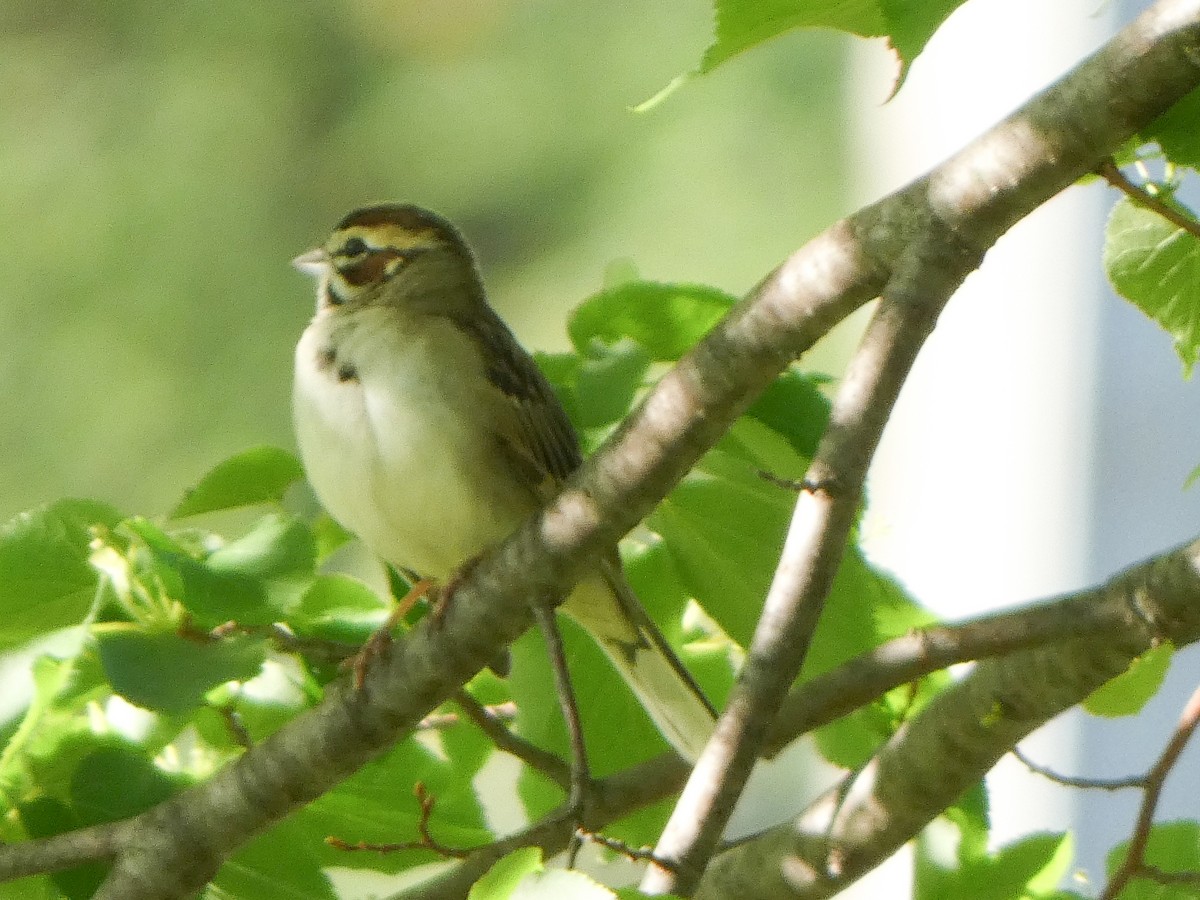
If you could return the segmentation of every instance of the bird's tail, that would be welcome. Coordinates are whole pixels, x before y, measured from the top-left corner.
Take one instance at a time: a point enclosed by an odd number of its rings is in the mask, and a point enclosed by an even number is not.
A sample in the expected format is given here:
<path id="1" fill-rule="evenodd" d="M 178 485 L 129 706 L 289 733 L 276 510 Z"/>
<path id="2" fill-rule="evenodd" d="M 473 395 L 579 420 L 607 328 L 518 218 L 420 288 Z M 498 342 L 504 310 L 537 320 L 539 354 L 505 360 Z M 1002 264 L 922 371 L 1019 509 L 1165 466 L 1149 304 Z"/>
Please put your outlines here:
<path id="1" fill-rule="evenodd" d="M 716 716 L 715 709 L 648 615 L 620 571 L 618 563 L 605 561 L 601 572 L 590 576 L 580 582 L 561 609 L 592 635 L 635 694 L 663 736 L 688 761 L 695 762 L 712 734 Z"/>

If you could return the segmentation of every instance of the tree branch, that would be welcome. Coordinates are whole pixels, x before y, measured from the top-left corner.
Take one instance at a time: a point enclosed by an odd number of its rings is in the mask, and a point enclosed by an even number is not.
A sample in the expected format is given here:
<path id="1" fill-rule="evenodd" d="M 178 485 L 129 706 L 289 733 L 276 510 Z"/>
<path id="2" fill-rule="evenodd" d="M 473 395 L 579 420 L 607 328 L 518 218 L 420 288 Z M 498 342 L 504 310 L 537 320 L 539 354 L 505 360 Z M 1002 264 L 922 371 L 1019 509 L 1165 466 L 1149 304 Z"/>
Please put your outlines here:
<path id="1" fill-rule="evenodd" d="M 858 509 L 868 466 L 906 376 L 945 303 L 983 256 L 962 246 L 931 220 L 922 237 L 899 263 L 840 388 L 831 412 L 831 422 L 804 482 L 824 487 L 800 493 L 785 546 L 744 666 L 717 727 L 675 809 L 653 855 L 673 863 L 672 867 L 651 864 L 641 888 L 648 893 L 691 894 L 718 844 L 753 767 L 765 746 L 768 730 L 791 683 L 798 677 Z"/>
<path id="2" fill-rule="evenodd" d="M 1200 688 L 1196 688 L 1186 704 L 1172 736 L 1160 756 L 1146 776 L 1144 783 L 1144 794 L 1134 831 L 1126 851 L 1125 859 L 1110 879 L 1099 900 L 1115 900 L 1129 881 L 1141 875 L 1157 881 L 1160 875 L 1175 876 L 1185 875 L 1192 884 L 1200 882 L 1200 873 L 1162 873 L 1150 866 L 1145 859 L 1156 808 L 1167 778 L 1200 723 Z"/>
<path id="3" fill-rule="evenodd" d="M 1097 687 L 1126 669 L 1132 660 L 1164 638 L 1183 646 L 1200 638 L 1200 546 L 1200 540 L 1124 572 L 1092 595 L 1093 602 L 1106 608 L 1112 624 L 1101 633 L 1060 641 L 983 662 L 958 684 L 938 696 L 891 739 L 863 769 L 829 791 L 797 818 L 717 857 L 707 871 L 696 897 L 821 898 L 832 896 L 885 859 L 973 785 L 1017 742 L 1054 716 L 1080 702 Z"/>
<path id="4" fill-rule="evenodd" d="M 791 680 L 798 674 L 857 508 L 866 471 L 902 383 L 942 308 L 998 236 L 1032 208 L 1025 206 L 1047 188 L 1061 189 L 1095 166 L 1130 134 L 1121 104 L 1127 84 L 1118 75 L 1134 70 L 1144 76 L 1174 70 L 1184 93 L 1197 83 L 1200 31 L 1195 3 L 1163 1 L 1071 74 L 922 179 L 877 206 L 885 232 L 889 222 L 903 222 L 905 235 L 888 258 L 893 260 L 883 298 L 837 395 L 828 429 L 804 482 L 834 489 L 801 494 L 783 554 L 744 666 L 726 709 L 654 853 L 674 864 L 672 869 L 651 866 L 641 886 L 645 892 L 691 894 L 709 861 L 766 739 L 766 731 Z M 1161 56 L 1151 65 L 1148 41 L 1158 39 Z M 878 260 L 874 242 L 867 241 L 865 254 Z M 1109 107 L 1094 104 L 1107 90 Z M 850 220 L 871 219 L 870 209 Z M 1155 93 L 1153 102 L 1163 109 L 1163 96 Z M 1146 101 L 1151 97 L 1135 89 L 1132 94 Z"/>

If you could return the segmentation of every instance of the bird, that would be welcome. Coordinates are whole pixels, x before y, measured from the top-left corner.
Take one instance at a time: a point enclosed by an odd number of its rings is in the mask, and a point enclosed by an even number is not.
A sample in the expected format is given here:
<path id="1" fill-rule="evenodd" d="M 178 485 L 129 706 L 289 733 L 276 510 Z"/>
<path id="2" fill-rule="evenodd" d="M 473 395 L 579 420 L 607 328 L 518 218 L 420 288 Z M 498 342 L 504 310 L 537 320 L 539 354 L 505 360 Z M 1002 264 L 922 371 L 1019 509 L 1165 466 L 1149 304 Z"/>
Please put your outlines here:
<path id="1" fill-rule="evenodd" d="M 295 347 L 293 414 L 297 442 L 310 484 L 325 510 L 387 564 L 444 585 L 464 565 L 501 541 L 553 496 L 582 462 L 579 438 L 547 379 L 489 303 L 474 255 L 460 232 L 445 218 L 413 204 L 386 203 L 353 210 L 338 223 L 324 244 L 294 259 L 295 268 L 317 279 L 316 312 Z M 615 545 L 586 573 L 559 608 L 591 635 L 629 686 L 667 742 L 684 758 L 694 763 L 713 732 L 716 710 L 654 624 L 625 578 Z"/>

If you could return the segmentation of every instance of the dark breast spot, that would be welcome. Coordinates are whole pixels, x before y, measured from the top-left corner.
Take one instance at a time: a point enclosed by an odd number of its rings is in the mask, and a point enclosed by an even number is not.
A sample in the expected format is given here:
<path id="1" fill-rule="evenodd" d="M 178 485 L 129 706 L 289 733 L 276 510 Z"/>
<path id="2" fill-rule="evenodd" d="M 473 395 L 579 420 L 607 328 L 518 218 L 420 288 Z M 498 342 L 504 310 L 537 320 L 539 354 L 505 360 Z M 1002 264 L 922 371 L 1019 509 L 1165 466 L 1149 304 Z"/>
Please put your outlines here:
<path id="1" fill-rule="evenodd" d="M 339 382 L 343 383 L 357 380 L 357 370 L 352 364 L 339 361 L 336 350 L 331 346 L 320 348 L 317 354 L 317 364 L 318 370 L 335 374 Z"/>

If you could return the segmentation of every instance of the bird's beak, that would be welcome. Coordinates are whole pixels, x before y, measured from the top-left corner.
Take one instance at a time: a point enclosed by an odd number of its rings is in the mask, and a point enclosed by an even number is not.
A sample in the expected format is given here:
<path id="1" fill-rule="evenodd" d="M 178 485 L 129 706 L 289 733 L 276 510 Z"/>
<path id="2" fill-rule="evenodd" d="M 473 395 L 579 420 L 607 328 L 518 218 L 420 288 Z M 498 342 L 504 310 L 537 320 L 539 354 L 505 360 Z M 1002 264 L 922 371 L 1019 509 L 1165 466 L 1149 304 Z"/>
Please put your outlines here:
<path id="1" fill-rule="evenodd" d="M 318 278 L 323 276 L 328 270 L 330 263 L 329 257 L 323 248 L 316 248 L 298 256 L 292 261 L 292 265 L 300 272 Z"/>

